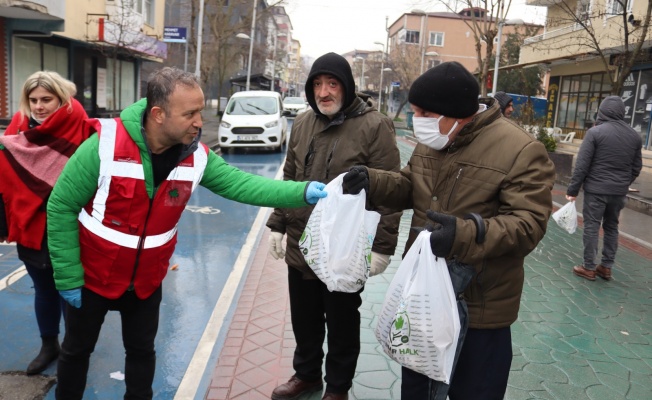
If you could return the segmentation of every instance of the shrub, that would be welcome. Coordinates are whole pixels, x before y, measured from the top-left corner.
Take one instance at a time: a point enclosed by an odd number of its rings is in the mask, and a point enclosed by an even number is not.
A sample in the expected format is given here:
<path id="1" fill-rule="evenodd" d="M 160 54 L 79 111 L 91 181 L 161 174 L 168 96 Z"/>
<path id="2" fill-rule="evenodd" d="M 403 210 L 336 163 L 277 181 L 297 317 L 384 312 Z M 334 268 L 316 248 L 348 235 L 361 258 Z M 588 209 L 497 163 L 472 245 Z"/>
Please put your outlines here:
<path id="1" fill-rule="evenodd" d="M 543 126 L 540 125 L 536 127 L 535 137 L 538 141 L 542 142 L 548 152 L 555 152 L 556 148 L 556 142 L 552 136 L 548 134 L 547 130 Z"/>

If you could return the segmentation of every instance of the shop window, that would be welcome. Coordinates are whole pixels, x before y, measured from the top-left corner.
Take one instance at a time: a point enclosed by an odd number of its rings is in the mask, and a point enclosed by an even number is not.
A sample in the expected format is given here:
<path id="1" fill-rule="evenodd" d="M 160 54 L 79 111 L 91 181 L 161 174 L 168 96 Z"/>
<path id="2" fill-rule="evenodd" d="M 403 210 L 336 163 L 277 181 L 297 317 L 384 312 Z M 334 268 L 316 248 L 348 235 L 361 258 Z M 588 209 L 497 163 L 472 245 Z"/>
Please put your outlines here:
<path id="1" fill-rule="evenodd" d="M 106 89 L 106 106 L 107 110 L 121 110 L 132 104 L 135 100 L 135 67 L 133 62 L 129 61 L 119 60 L 114 66 L 114 60 L 107 58 Z"/>
<path id="2" fill-rule="evenodd" d="M 58 72 L 63 78 L 69 78 L 68 61 L 68 49 L 18 37 L 13 37 L 13 45 L 12 89 L 11 112 L 17 112 L 23 85 L 27 78 L 35 72 L 43 70 L 48 70 Z"/>

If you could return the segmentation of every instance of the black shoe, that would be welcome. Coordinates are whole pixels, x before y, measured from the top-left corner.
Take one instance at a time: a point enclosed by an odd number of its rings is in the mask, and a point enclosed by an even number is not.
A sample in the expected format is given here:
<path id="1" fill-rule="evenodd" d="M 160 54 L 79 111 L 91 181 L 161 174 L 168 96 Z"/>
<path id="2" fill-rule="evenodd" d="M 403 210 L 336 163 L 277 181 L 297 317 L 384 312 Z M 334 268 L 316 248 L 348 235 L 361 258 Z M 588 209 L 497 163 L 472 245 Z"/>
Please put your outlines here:
<path id="1" fill-rule="evenodd" d="M 42 346 L 40 352 L 36 357 L 29 365 L 26 370 L 26 375 L 33 375 L 38 374 L 45 370 L 47 367 L 59 357 L 60 347 L 57 336 L 52 337 L 42 337 Z"/>
<path id="2" fill-rule="evenodd" d="M 310 382 L 303 381 L 295 376 L 292 376 L 288 382 L 277 387 L 274 390 L 271 397 L 272 400 L 293 400 L 297 399 L 303 395 L 309 393 L 323 390 L 323 384 L 321 380 Z"/>

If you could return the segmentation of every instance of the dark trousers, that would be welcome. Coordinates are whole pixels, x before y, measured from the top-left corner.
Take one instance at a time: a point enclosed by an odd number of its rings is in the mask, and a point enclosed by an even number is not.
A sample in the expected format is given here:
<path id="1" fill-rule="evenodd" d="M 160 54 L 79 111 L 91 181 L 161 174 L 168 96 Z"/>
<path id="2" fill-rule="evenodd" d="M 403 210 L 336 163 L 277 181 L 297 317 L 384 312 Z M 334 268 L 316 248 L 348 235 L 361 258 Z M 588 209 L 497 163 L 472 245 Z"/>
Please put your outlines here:
<path id="1" fill-rule="evenodd" d="M 622 209 L 625 205 L 626 200 L 626 196 L 608 195 L 602 195 L 584 192 L 583 212 L 584 231 L 583 235 L 584 255 L 584 268 L 591 270 L 596 270 L 596 261 L 598 250 L 599 232 L 601 225 L 604 232 L 601 265 L 608 268 L 613 266 L 618 245 L 618 233 L 619 216 Z"/>
<path id="2" fill-rule="evenodd" d="M 468 329 L 452 378 L 448 394 L 450 400 L 501 400 L 505 395 L 512 357 L 511 331 L 509 327 L 497 329 Z M 431 392 L 431 385 L 436 383 L 424 375 L 407 368 L 402 368 L 402 398 L 414 400 L 430 399 Z"/>
<path id="3" fill-rule="evenodd" d="M 47 265 L 37 265 L 29 262 L 25 262 L 26 269 L 33 282 L 35 292 L 34 303 L 35 314 L 41 337 L 55 337 L 59 335 L 60 331 L 60 322 L 65 303 L 56 289 L 53 276 L 53 270 L 51 266 Z"/>
<path id="4" fill-rule="evenodd" d="M 292 326 L 297 345 L 294 353 L 293 366 L 299 379 L 306 381 L 319 381 L 322 375 L 323 343 L 328 329 L 328 352 L 326 356 L 326 391 L 333 393 L 347 393 L 351 387 L 360 350 L 360 320 L 361 290 L 355 293 L 329 292 L 325 285 L 318 279 L 303 279 L 302 272 L 290 266 L 288 275 Z"/>
<path id="5" fill-rule="evenodd" d="M 126 391 L 124 399 L 153 399 L 152 384 L 154 376 L 156 357 L 154 347 L 154 342 L 158 327 L 159 317 L 159 308 L 162 296 L 162 290 L 160 286 L 149 298 L 142 300 L 137 297 L 134 291 L 125 292 L 121 297 L 115 300 L 108 299 L 84 288 L 82 290 L 82 307 L 78 309 L 67 304 L 66 330 L 58 363 L 56 396 L 57 400 L 82 399 L 86 383 L 90 356 L 94 349 L 99 336 L 101 327 L 108 311 L 119 311 L 121 316 L 123 342 L 126 354 L 125 363 L 125 375 Z"/>

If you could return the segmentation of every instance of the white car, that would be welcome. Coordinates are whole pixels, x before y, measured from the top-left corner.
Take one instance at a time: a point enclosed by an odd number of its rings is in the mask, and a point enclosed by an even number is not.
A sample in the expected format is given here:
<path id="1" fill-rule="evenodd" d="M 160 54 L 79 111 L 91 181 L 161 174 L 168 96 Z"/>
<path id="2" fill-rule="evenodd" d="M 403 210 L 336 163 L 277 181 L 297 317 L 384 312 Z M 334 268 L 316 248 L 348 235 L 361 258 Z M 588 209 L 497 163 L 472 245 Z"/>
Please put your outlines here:
<path id="1" fill-rule="evenodd" d="M 290 111 L 290 116 L 295 116 L 302 112 L 307 110 L 309 106 L 306 102 L 302 97 L 286 97 L 283 101 L 283 106 L 285 110 Z"/>
<path id="2" fill-rule="evenodd" d="M 244 91 L 234 93 L 229 100 L 222 116 L 218 131 L 219 146 L 223 149 L 234 147 L 270 147 L 280 153 L 287 137 L 287 116 L 289 112 L 283 109 L 280 94 L 272 91 Z"/>

